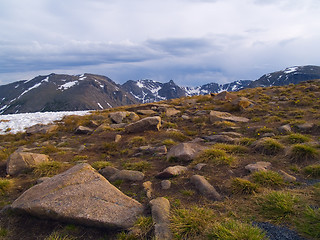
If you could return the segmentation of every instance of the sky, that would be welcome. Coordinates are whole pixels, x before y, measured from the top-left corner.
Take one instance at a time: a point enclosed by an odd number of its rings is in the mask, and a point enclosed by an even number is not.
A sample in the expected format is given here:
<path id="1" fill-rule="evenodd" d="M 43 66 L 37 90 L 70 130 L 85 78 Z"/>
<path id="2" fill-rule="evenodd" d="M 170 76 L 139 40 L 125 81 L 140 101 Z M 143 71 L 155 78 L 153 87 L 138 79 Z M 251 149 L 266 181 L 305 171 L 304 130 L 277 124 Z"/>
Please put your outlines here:
<path id="1" fill-rule="evenodd" d="M 170 0 L 0 0 L 0 85 L 20 80 L 27 80 L 39 75 L 47 75 L 51 73 L 77 74 L 90 73 L 105 75 L 120 84 L 128 80 L 151 79 L 162 82 L 173 80 L 178 84 L 184 86 L 196 86 L 210 82 L 225 83 L 237 80 L 255 80 L 267 73 L 277 71 L 287 67 L 305 65 L 320 65 L 320 0 Z"/>

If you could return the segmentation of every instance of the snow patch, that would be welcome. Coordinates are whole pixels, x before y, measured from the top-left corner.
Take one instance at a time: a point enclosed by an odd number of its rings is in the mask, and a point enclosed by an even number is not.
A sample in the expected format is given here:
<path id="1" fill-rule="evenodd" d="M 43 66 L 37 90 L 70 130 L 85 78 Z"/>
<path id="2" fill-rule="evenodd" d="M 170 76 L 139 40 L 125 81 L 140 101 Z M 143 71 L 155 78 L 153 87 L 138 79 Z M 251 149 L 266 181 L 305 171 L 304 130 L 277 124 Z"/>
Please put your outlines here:
<path id="1" fill-rule="evenodd" d="M 73 81 L 71 82 L 66 83 L 62 85 L 58 88 L 58 89 L 63 91 L 72 87 L 79 83 L 78 81 Z"/>
<path id="2" fill-rule="evenodd" d="M 294 72 L 298 70 L 298 67 L 288 67 L 290 68 L 286 68 L 284 71 L 285 74 L 288 74 Z"/>
<path id="3" fill-rule="evenodd" d="M 83 74 L 79 76 L 79 81 L 84 80 L 88 77 L 85 76 L 85 74 Z"/>
<path id="4" fill-rule="evenodd" d="M 104 109 L 100 103 L 97 103 L 100 108 L 103 109 Z"/>
<path id="5" fill-rule="evenodd" d="M 111 109 L 112 107 L 112 105 L 108 103 L 107 104 Z"/>
<path id="6" fill-rule="evenodd" d="M 26 90 L 17 98 L 19 98 L 25 94 L 33 89 L 34 89 L 40 86 L 42 82 L 38 83 Z"/>
<path id="7" fill-rule="evenodd" d="M 37 124 L 48 124 L 58 120 L 61 120 L 64 116 L 71 115 L 81 115 L 79 116 L 85 115 L 90 113 L 90 111 L 69 111 L 67 112 L 46 112 L 26 113 L 18 114 L 0 115 L 0 134 L 14 133 L 26 131 L 25 130 L 25 128 L 27 128 Z M 6 132 L 7 129 L 11 129 L 10 131 Z"/>

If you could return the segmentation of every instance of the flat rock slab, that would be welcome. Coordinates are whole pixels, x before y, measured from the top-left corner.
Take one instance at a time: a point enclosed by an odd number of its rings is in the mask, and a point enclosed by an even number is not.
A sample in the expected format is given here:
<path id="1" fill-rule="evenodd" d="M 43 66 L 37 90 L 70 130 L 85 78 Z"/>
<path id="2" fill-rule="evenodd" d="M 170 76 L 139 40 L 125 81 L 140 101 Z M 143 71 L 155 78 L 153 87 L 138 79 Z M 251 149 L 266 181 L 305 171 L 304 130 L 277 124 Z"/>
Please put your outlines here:
<path id="1" fill-rule="evenodd" d="M 209 199 L 214 200 L 221 200 L 222 198 L 221 196 L 216 190 L 203 176 L 198 175 L 194 175 L 190 178 L 190 182 L 195 185 L 196 189 L 203 195 Z"/>
<path id="2" fill-rule="evenodd" d="M 175 158 L 179 160 L 186 161 L 190 161 L 194 159 L 201 151 L 205 149 L 205 147 L 195 143 L 182 143 L 172 147 L 169 151 L 167 155 L 167 159 L 169 160 L 171 158 Z"/>
<path id="3" fill-rule="evenodd" d="M 25 192 L 17 199 L 12 203 L 11 208 L 14 210 L 27 213 L 39 217 L 97 227 L 116 228 L 127 228 L 132 227 L 137 218 L 143 211 L 143 207 L 140 203 L 124 194 L 110 183 L 105 178 L 92 168 L 89 164 L 84 163 L 76 165 L 72 168 L 41 183 L 31 188 Z"/>
<path id="4" fill-rule="evenodd" d="M 159 129 L 161 125 L 161 117 L 157 116 L 153 117 L 147 117 L 135 122 L 130 124 L 125 127 L 126 132 L 130 133 L 134 133 L 143 132 L 148 130 L 152 130 L 159 131 Z"/>
<path id="5" fill-rule="evenodd" d="M 37 165 L 41 163 L 48 162 L 50 157 L 44 154 L 31 153 L 27 152 L 21 152 L 17 150 L 17 151 L 11 154 L 8 159 L 7 164 L 7 174 L 13 176 L 15 176 L 24 171 L 28 170 Z"/>
<path id="6" fill-rule="evenodd" d="M 235 116 L 227 112 L 214 111 L 210 111 L 210 121 L 212 122 L 219 121 L 223 121 L 240 122 L 246 123 L 250 121 L 249 120 L 248 118 Z"/>

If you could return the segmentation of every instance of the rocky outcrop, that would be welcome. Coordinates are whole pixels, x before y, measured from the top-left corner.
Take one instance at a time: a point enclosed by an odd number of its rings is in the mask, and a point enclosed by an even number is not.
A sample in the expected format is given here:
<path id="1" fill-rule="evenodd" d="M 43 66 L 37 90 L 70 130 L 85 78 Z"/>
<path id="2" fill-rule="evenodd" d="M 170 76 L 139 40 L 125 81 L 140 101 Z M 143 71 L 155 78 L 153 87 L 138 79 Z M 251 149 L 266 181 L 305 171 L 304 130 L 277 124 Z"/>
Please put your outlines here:
<path id="1" fill-rule="evenodd" d="M 220 121 L 226 121 L 237 122 L 241 122 L 245 123 L 249 122 L 249 120 L 248 118 L 235 116 L 227 112 L 214 111 L 210 111 L 210 120 L 211 122 Z"/>
<path id="2" fill-rule="evenodd" d="M 209 199 L 214 200 L 221 200 L 222 198 L 221 196 L 216 190 L 203 176 L 198 175 L 194 175 L 190 178 L 190 182 L 195 185 L 195 188 L 203 195 Z"/>
<path id="3" fill-rule="evenodd" d="M 172 239 L 172 234 L 170 228 L 170 203 L 167 198 L 161 197 L 160 198 L 154 199 L 150 201 L 151 208 L 152 214 L 152 218 L 154 223 L 155 231 L 155 239 L 158 240 L 168 240 Z"/>
<path id="4" fill-rule="evenodd" d="M 147 117 L 140 120 L 136 122 L 130 124 L 125 127 L 126 132 L 130 133 L 134 133 L 143 132 L 148 130 L 152 130 L 159 131 L 159 129 L 161 125 L 161 118 L 158 116 L 154 116 L 156 117 Z"/>
<path id="5" fill-rule="evenodd" d="M 174 158 L 183 161 L 190 161 L 194 159 L 201 151 L 205 149 L 204 147 L 198 144 L 194 143 L 182 143 L 172 147 L 169 151 L 167 155 L 167 159 Z"/>
<path id="6" fill-rule="evenodd" d="M 85 225 L 98 227 L 115 228 L 128 228 L 132 226 L 143 210 L 143 206 L 139 203 L 124 194 L 111 184 L 88 164 L 83 163 L 75 166 L 67 171 L 51 178 L 29 189 L 13 202 L 11 206 L 13 210 L 27 213 L 39 217 L 52 219 Z"/>
<path id="7" fill-rule="evenodd" d="M 13 176 L 15 176 L 24 171 L 32 169 L 35 166 L 41 163 L 50 161 L 49 160 L 49 156 L 42 154 L 33 153 L 16 151 L 10 155 L 7 161 L 7 174 Z"/>

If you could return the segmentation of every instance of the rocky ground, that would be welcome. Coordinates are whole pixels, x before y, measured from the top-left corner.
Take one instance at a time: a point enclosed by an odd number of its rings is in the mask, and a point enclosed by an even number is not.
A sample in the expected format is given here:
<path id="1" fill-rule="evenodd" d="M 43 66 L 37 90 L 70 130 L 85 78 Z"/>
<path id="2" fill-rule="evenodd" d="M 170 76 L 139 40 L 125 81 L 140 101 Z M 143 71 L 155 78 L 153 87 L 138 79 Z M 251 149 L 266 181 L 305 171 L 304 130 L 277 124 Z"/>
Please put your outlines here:
<path id="1" fill-rule="evenodd" d="M 300 239 L 320 239 L 320 149 L 320 81 L 312 81 L 294 85 L 279 87 L 247 89 L 232 94 L 225 92 L 219 94 L 176 99 L 157 103 L 130 106 L 95 112 L 85 116 L 68 116 L 53 125 L 32 127 L 24 133 L 0 135 L 1 148 L 0 153 L 0 238 L 5 239 Z"/>

